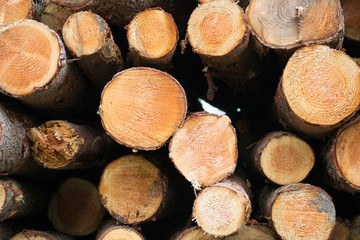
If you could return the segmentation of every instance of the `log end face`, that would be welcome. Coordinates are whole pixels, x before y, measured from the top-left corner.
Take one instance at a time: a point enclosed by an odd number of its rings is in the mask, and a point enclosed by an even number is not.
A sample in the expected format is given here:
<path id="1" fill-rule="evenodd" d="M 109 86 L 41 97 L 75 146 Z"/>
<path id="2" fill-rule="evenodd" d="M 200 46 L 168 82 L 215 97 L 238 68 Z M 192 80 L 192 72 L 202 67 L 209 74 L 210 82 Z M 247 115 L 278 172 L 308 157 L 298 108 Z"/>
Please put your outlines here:
<path id="1" fill-rule="evenodd" d="M 8 192 L 5 185 L 4 185 L 3 181 L 0 181 L 0 212 L 1 214 L 4 209 L 5 209 L 8 196 Z"/>
<path id="2" fill-rule="evenodd" d="M 98 239 L 96 240 L 120 240 L 118 239 L 125 240 L 144 240 L 144 239 L 138 232 L 133 229 L 129 227 L 123 226 L 118 226 L 111 229 L 104 234 Z"/>
<path id="3" fill-rule="evenodd" d="M 266 225 L 254 225 L 250 224 L 252 225 L 246 225 L 240 228 L 240 229 L 235 235 L 225 238 L 228 240 L 234 240 L 238 239 L 247 240 L 260 239 L 273 240 L 277 240 L 280 238 L 279 237 L 275 231 L 270 228 Z"/>
<path id="4" fill-rule="evenodd" d="M 174 240 L 212 240 L 216 240 L 219 239 L 205 232 L 199 227 L 193 227 L 188 229 L 187 229 L 176 236 Z"/>
<path id="5" fill-rule="evenodd" d="M 34 6 L 34 4 L 32 0 L 18 0 L 16 1 L 3 1 L 0 6 L 0 17 L 1 15 L 0 21 L 0 25 L 3 24 L 8 23 L 15 22 L 19 20 L 27 18 L 32 17 L 32 13 Z"/>

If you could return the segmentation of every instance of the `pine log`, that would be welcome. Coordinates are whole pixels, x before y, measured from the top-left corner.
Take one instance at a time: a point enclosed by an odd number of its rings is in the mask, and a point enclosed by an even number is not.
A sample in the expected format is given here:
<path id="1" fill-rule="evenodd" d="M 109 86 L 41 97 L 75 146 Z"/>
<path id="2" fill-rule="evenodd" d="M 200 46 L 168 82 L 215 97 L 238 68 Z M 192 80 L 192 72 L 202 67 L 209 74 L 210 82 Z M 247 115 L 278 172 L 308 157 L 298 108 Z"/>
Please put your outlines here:
<path id="1" fill-rule="evenodd" d="M 55 3 L 61 6 L 63 6 L 69 9 L 76 11 L 90 10 L 95 8 L 99 5 L 105 1 L 103 0 L 75 0 L 77 1 L 71 0 L 51 0 L 51 2 Z"/>
<path id="2" fill-rule="evenodd" d="M 344 18 L 345 24 L 345 37 L 355 41 L 360 41 L 360 13 L 359 15 L 360 7 L 359 2 L 356 0 L 340 0 L 343 11 Z"/>
<path id="3" fill-rule="evenodd" d="M 96 240 L 114 240 L 118 239 L 125 240 L 143 240 L 145 239 L 138 231 L 131 227 L 124 225 L 119 225 L 114 222 L 116 221 L 109 221 L 109 222 L 105 224 L 100 228 L 98 233 L 96 236 Z"/>
<path id="4" fill-rule="evenodd" d="M 240 229 L 235 235 L 227 237 L 223 240 L 258 240 L 262 239 L 267 240 L 279 240 L 280 236 L 273 230 L 266 225 L 262 224 L 250 224 L 242 227 Z"/>
<path id="5" fill-rule="evenodd" d="M 9 23 L 28 18 L 34 18 L 35 14 L 35 5 L 33 0 L 7 0 L 5 1 L 1 1 L 0 6 L 0 25 L 5 23 Z"/>
<path id="6" fill-rule="evenodd" d="M 145 66 L 157 68 L 163 70 L 170 70 L 172 67 L 172 58 L 176 49 L 177 42 L 179 38 L 178 30 L 173 18 L 171 15 L 160 8 L 151 8 L 137 14 L 127 26 L 127 38 L 129 45 L 129 49 L 130 51 L 128 57 L 134 66 Z"/>
<path id="7" fill-rule="evenodd" d="M 74 239 L 66 235 L 59 233 L 53 232 L 49 232 L 33 230 L 23 230 L 23 231 L 17 234 L 9 240 L 74 240 Z"/>
<path id="8" fill-rule="evenodd" d="M 105 214 L 105 210 L 101 202 L 99 193 L 95 185 L 86 180 L 78 178 L 69 178 L 62 183 L 51 199 L 48 209 L 48 216 L 55 229 L 60 232 L 73 236 L 85 236 L 97 230 Z"/>
<path id="9" fill-rule="evenodd" d="M 67 47 L 75 58 L 79 58 L 75 61 L 88 78 L 98 90 L 102 90 L 108 81 L 123 68 L 123 62 L 120 50 L 114 41 L 111 31 L 105 20 L 98 15 L 91 12 L 77 12 L 70 16 L 64 25 L 62 31 L 62 36 Z"/>
<path id="10" fill-rule="evenodd" d="M 344 28 L 344 18 L 339 0 L 291 0 L 287 1 L 279 0 L 272 1 L 262 0 L 255 0 L 250 2 L 246 10 L 246 15 L 250 25 L 252 33 L 260 43 L 269 48 L 274 49 L 288 57 L 297 49 L 301 47 L 316 44 L 324 44 L 336 48 L 341 48 L 343 40 Z"/>
<path id="11" fill-rule="evenodd" d="M 271 181 L 279 185 L 283 185 L 301 182 L 309 174 L 315 163 L 315 154 L 311 146 L 303 140 L 295 135 L 288 132 L 278 131 L 269 133 L 258 142 L 254 148 L 253 153 L 253 164 L 258 171 L 265 177 Z"/>
<path id="12" fill-rule="evenodd" d="M 356 217 L 352 219 L 351 223 L 350 232 L 350 236 L 349 240 L 356 240 L 360 239 L 360 215 L 356 216 Z"/>
<path id="13" fill-rule="evenodd" d="M 175 234 L 171 240 L 216 240 L 219 239 L 203 231 L 200 227 L 196 226 L 194 227 L 188 228 L 180 232 Z M 227 238 L 223 238 L 224 240 Z"/>
<path id="14" fill-rule="evenodd" d="M 11 97 L 16 98 L 33 108 L 53 113 L 62 114 L 70 114 L 71 110 L 79 109 L 84 100 L 86 92 L 86 84 L 81 75 L 72 64 L 67 64 L 65 49 L 58 35 L 45 25 L 33 20 L 25 19 L 13 23 L 5 24 L 0 26 L 0 67 L 0 88 L 2 92 Z"/>
<path id="15" fill-rule="evenodd" d="M 44 124 L 30 129 L 28 133 L 31 143 L 32 154 L 35 160 L 43 166 L 52 169 L 69 169 L 88 168 L 102 165 L 107 161 L 106 156 L 113 144 L 112 140 L 102 131 L 90 126 L 84 125 L 79 125 L 61 120 L 46 121 Z"/>
<path id="16" fill-rule="evenodd" d="M 336 189 L 343 190 L 353 193 L 354 192 L 360 192 L 360 176 L 359 172 L 360 166 L 360 161 L 359 157 L 360 151 L 360 143 L 359 139 L 360 129 L 360 119 L 358 116 L 357 118 L 348 123 L 337 130 L 336 134 L 329 140 L 327 145 L 324 150 L 324 155 L 323 153 L 325 164 L 324 169 L 329 175 L 330 179 L 327 179 L 327 184 Z"/>
<path id="17" fill-rule="evenodd" d="M 35 182 L 27 182 L 4 177 L 0 179 L 0 221 L 11 218 L 15 218 L 19 217 L 28 216 L 36 217 L 45 212 L 46 207 L 48 203 L 48 198 L 45 186 L 39 183 Z"/>
<path id="18" fill-rule="evenodd" d="M 251 0 L 237 0 L 239 1 L 234 1 L 242 7 L 242 8 L 246 8 L 248 5 L 250 1 Z M 203 3 L 211 1 L 212 0 L 198 0 L 199 3 Z"/>
<path id="19" fill-rule="evenodd" d="M 337 218 L 333 232 L 329 240 L 349 240 L 350 232 L 350 222 L 346 220 L 345 221 L 340 218 Z"/>
<path id="20" fill-rule="evenodd" d="M 53 30 L 60 36 L 62 36 L 62 30 L 63 26 L 67 20 L 75 11 L 67 8 L 63 6 L 57 4 L 53 2 L 52 2 L 45 6 L 45 7 L 41 12 L 39 17 L 39 21 L 43 23 Z"/>
<path id="21" fill-rule="evenodd" d="M 135 225 L 152 220 L 154 221 L 165 212 L 164 208 L 167 204 L 168 188 L 168 182 L 167 177 L 163 174 L 159 168 L 141 155 L 126 155 L 115 160 L 106 166 L 101 177 L 99 186 L 99 190 L 104 206 L 115 219 L 121 223 Z"/>
<path id="22" fill-rule="evenodd" d="M 301 48 L 290 58 L 286 66 L 278 87 L 274 101 L 276 106 L 277 114 L 280 122 L 285 128 L 293 130 L 301 134 L 315 138 L 321 138 L 329 134 L 331 131 L 340 126 L 346 121 L 358 110 L 360 102 L 360 68 L 355 61 L 343 52 L 332 49 L 326 46 L 318 45 Z"/>
<path id="23" fill-rule="evenodd" d="M 113 79 L 105 87 L 102 93 L 99 113 L 101 117 L 102 124 L 107 133 L 117 142 L 133 149 L 154 150 L 163 146 L 176 130 L 183 122 L 187 111 L 187 104 L 185 92 L 177 80 L 167 73 L 151 68 L 139 67 L 125 70 L 115 75 Z"/>
<path id="24" fill-rule="evenodd" d="M 191 182 L 194 188 L 199 189 L 213 184 L 222 180 L 234 172 L 236 165 L 238 155 L 237 148 L 237 140 L 235 130 L 231 124 L 230 118 L 226 116 L 219 116 L 205 112 L 197 112 L 190 115 L 181 127 L 176 132 L 170 142 L 169 149 L 169 156 L 177 168 L 186 179 Z"/>
<path id="25" fill-rule="evenodd" d="M 249 187 L 243 181 L 234 177 L 232 177 L 210 186 L 202 190 L 197 196 L 194 202 L 193 211 L 193 216 L 199 226 L 206 232 L 217 237 L 222 237 L 231 235 L 237 232 L 242 227 L 243 227 L 249 218 L 252 210 L 250 199 Z"/>
<path id="26" fill-rule="evenodd" d="M 263 208 L 265 211 L 265 218 L 269 219 L 269 224 L 273 226 L 282 239 L 289 240 L 297 239 L 318 240 L 328 240 L 334 228 L 336 220 L 335 207 L 330 197 L 325 191 L 318 187 L 313 186 L 309 184 L 297 183 L 283 186 L 262 196 Z"/>

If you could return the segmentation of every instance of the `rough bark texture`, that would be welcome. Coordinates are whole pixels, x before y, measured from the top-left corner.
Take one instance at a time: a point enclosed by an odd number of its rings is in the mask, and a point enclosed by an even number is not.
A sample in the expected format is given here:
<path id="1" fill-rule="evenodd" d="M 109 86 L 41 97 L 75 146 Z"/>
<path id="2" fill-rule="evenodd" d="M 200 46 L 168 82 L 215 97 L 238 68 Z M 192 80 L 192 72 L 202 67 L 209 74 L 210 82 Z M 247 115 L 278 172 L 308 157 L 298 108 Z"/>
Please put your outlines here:
<path id="1" fill-rule="evenodd" d="M 7 0 L 9 1 L 2 1 L 0 4 L 0 24 L 9 23 L 17 21 L 23 19 L 30 18 L 30 19 L 35 17 L 35 5 L 33 1 L 34 0 L 20 0 L 16 1 L 12 0 Z"/>
<path id="2" fill-rule="evenodd" d="M 35 240 L 74 240 L 74 239 L 64 234 L 60 233 L 53 232 L 49 232 L 33 230 L 23 230 L 23 231 L 17 234 L 9 240 L 30 240 L 28 239 Z"/>
<path id="3" fill-rule="evenodd" d="M 343 12 L 345 24 L 345 37 L 346 37 L 355 41 L 360 41 L 360 18 L 359 14 L 360 8 L 359 2 L 355 0 L 340 0 Z"/>
<path id="4" fill-rule="evenodd" d="M 75 0 L 77 1 L 69 0 L 52 0 L 52 2 L 65 7 L 72 10 L 76 11 L 91 10 L 97 7 L 105 1 L 103 0 Z"/>
<path id="5" fill-rule="evenodd" d="M 99 230 L 96 236 L 96 240 L 111 240 L 115 239 L 130 240 L 144 240 L 145 238 L 136 230 L 135 229 L 125 225 L 120 225 L 115 222 L 115 220 L 111 220 L 104 223 L 104 224 Z"/>
<path id="6" fill-rule="evenodd" d="M 356 217 L 352 219 L 351 223 L 350 232 L 350 236 L 349 240 L 355 240 L 360 239 L 360 216 L 356 216 Z"/>

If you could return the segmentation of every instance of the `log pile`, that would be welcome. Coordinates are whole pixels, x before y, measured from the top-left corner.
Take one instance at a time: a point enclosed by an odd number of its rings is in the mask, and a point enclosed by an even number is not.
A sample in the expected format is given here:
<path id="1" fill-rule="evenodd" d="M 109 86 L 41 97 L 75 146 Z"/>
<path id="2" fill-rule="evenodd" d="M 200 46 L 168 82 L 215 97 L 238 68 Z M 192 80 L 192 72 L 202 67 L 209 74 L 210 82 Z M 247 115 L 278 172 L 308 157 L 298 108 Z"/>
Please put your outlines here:
<path id="1" fill-rule="evenodd" d="M 8 0 L 0 3 L 0 240 L 73 240 L 113 240 L 117 239 L 146 240 L 216 240 L 260 239 L 311 240 L 360 240 L 360 65 L 360 6 L 357 0 L 240 0 L 171 0 L 131 1 L 99 0 Z"/>

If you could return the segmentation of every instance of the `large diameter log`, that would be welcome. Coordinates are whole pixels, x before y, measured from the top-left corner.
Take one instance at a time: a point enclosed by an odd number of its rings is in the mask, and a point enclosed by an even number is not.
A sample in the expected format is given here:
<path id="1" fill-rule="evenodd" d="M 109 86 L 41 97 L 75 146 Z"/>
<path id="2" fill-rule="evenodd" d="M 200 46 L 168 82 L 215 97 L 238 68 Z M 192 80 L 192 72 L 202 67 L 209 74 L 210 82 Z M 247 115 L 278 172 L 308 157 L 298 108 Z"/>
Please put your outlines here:
<path id="1" fill-rule="evenodd" d="M 269 220 L 269 224 L 273 226 L 282 239 L 289 240 L 297 239 L 318 240 L 328 240 L 334 228 L 336 220 L 335 207 L 329 195 L 323 189 L 307 184 L 298 183 L 296 184 L 292 184 L 281 187 L 271 192 L 267 195 L 264 195 L 262 199 L 265 212 L 265 217 Z"/>
<path id="2" fill-rule="evenodd" d="M 9 0 L 5 1 L 2 1 L 0 5 L 0 24 L 8 23 L 17 21 L 22 19 L 29 18 L 33 18 L 35 15 L 35 5 L 33 0 Z"/>
<path id="3" fill-rule="evenodd" d="M 55 229 L 60 232 L 68 234 L 72 236 L 85 236 L 97 230 L 105 214 L 105 209 L 102 204 L 99 193 L 95 185 L 86 180 L 78 178 L 69 178 L 64 182 L 62 183 L 51 199 L 48 209 L 48 216 Z"/>
<path id="4" fill-rule="evenodd" d="M 165 213 L 165 208 L 167 204 L 168 188 L 168 181 L 166 176 L 162 173 L 158 167 L 140 155 L 126 155 L 115 160 L 106 166 L 101 177 L 99 186 L 99 190 L 104 206 L 115 219 L 121 223 L 126 224 L 131 224 L 135 225 L 155 219 Z"/>
<path id="5" fill-rule="evenodd" d="M 145 66 L 157 68 L 163 70 L 170 70 L 172 66 L 171 64 L 179 36 L 177 27 L 172 16 L 160 8 L 152 8 L 141 12 L 135 16 L 127 27 L 127 37 L 130 52 L 128 56 L 134 66 Z"/>
<path id="6" fill-rule="evenodd" d="M 10 240 L 55 240 L 75 240 L 72 238 L 64 234 L 54 232 L 50 232 L 33 230 L 24 230 L 22 231 L 11 238 Z"/>
<path id="7" fill-rule="evenodd" d="M 0 88 L 2 92 L 11 97 L 16 98 L 33 108 L 59 114 L 68 114 L 70 110 L 78 109 L 83 102 L 87 91 L 86 84 L 82 77 L 81 73 L 71 64 L 67 64 L 65 48 L 58 35 L 45 25 L 34 20 L 25 19 L 13 23 L 5 24 L 0 26 L 0 50 L 3 54 L 0 55 Z"/>
<path id="8" fill-rule="evenodd" d="M 91 12 L 77 12 L 70 16 L 65 23 L 62 30 L 62 36 L 67 47 L 75 58 L 78 58 L 76 62 L 81 69 L 98 90 L 102 90 L 106 83 L 111 80 L 113 76 L 123 68 L 123 62 L 120 50 L 114 41 L 111 31 L 105 20 L 98 15 Z"/>
<path id="9" fill-rule="evenodd" d="M 316 138 L 320 138 L 325 136 L 348 120 L 358 110 L 360 102 L 360 68 L 355 61 L 343 52 L 332 49 L 327 46 L 319 45 L 314 45 L 297 50 L 289 60 L 286 66 L 282 77 L 279 83 L 275 98 L 275 103 L 278 117 L 283 126 L 288 129 L 296 131 L 301 134 Z"/>
<path id="10" fill-rule="evenodd" d="M 269 133 L 258 142 L 254 148 L 253 153 L 253 163 L 257 170 L 264 176 L 271 181 L 279 185 L 283 185 L 301 182 L 309 174 L 315 163 L 315 154 L 311 146 L 303 140 L 295 135 L 288 132 L 279 131 Z"/>
<path id="11" fill-rule="evenodd" d="M 267 47 L 280 51 L 288 56 L 298 48 L 309 45 L 318 44 L 325 44 L 334 47 L 341 47 L 342 45 L 344 30 L 344 18 L 339 0 L 288 0 L 290 1 L 277 0 L 273 1 L 261 0 L 250 1 L 250 3 L 246 10 L 246 15 L 250 25 L 252 34 L 256 37 L 258 41 Z"/>
<path id="12" fill-rule="evenodd" d="M 207 233 L 219 237 L 229 236 L 237 232 L 240 228 L 244 226 L 250 216 L 252 209 L 247 186 L 236 178 L 230 178 L 218 183 L 217 183 L 202 190 L 197 196 L 194 202 L 193 211 L 193 216 L 199 226 Z"/>
<path id="13" fill-rule="evenodd" d="M 360 161 L 359 157 L 360 151 L 360 143 L 359 139 L 360 129 L 360 118 L 358 117 L 349 123 L 348 123 L 340 128 L 333 137 L 329 140 L 327 145 L 324 150 L 325 169 L 330 177 L 328 184 L 336 189 L 343 190 L 350 192 L 360 192 L 360 174 L 359 176 Z"/>
<path id="14" fill-rule="evenodd" d="M 110 221 L 110 222 L 106 224 L 100 228 L 98 233 L 96 236 L 96 240 L 114 240 L 118 239 L 125 240 L 144 240 L 145 238 L 136 230 L 135 229 L 125 225 L 120 225 L 115 223 L 115 221 Z"/>
<path id="15" fill-rule="evenodd" d="M 238 155 L 237 148 L 237 140 L 235 130 L 231 124 L 230 118 L 226 116 L 219 116 L 203 112 L 197 112 L 190 115 L 174 135 L 169 146 L 169 156 L 177 168 L 186 179 L 191 182 L 194 188 L 199 189 L 203 187 L 209 186 L 224 179 L 229 175 L 233 173 L 235 169 Z"/>
<path id="16" fill-rule="evenodd" d="M 151 68 L 139 67 L 125 70 L 115 75 L 112 81 L 107 84 L 102 93 L 101 101 L 99 111 L 103 127 L 107 132 L 116 142 L 135 149 L 150 150 L 154 150 L 162 147 L 184 121 L 187 109 L 187 104 L 185 92 L 177 80 L 167 73 Z"/>
<path id="17" fill-rule="evenodd" d="M 345 24 L 345 37 L 355 41 L 360 41 L 360 14 L 359 16 L 360 7 L 359 2 L 356 0 L 340 0 L 343 11 L 344 18 Z"/>
<path id="18" fill-rule="evenodd" d="M 105 164 L 107 151 L 109 151 L 114 142 L 102 131 L 90 126 L 84 125 L 80 125 L 61 120 L 54 120 L 52 121 L 48 121 L 42 125 L 30 129 L 28 133 L 31 143 L 31 148 L 34 159 L 44 167 L 52 169 L 67 169 L 88 168 Z"/>
<path id="19" fill-rule="evenodd" d="M 62 30 L 63 26 L 67 20 L 75 11 L 67 8 L 63 6 L 57 4 L 53 2 L 50 2 L 50 3 L 46 5 L 44 9 L 41 12 L 39 17 L 39 21 L 43 23 L 49 27 L 53 30 L 60 36 L 62 36 Z"/>

